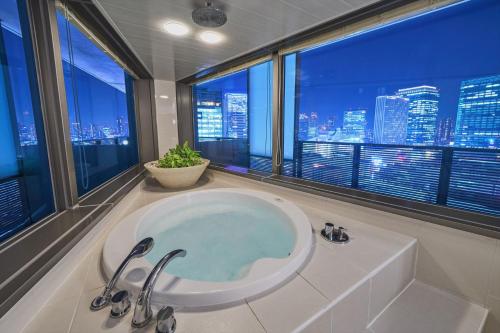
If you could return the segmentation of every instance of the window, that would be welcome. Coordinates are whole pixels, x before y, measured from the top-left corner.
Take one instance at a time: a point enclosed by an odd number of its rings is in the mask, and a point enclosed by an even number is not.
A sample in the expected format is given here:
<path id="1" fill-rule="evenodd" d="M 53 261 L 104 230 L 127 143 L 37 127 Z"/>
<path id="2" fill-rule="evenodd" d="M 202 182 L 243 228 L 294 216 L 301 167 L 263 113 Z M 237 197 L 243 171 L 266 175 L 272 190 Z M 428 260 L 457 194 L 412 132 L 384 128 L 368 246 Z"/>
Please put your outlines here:
<path id="1" fill-rule="evenodd" d="M 0 242 L 33 223 L 45 217 L 54 211 L 50 172 L 48 164 L 43 125 L 36 86 L 36 80 L 32 57 L 28 23 L 24 21 L 26 15 L 23 1 L 5 0 L 0 5 L 0 114 Z"/>
<path id="2" fill-rule="evenodd" d="M 69 116 L 70 130 L 78 191 L 79 196 L 84 194 L 132 166 L 138 163 L 137 141 L 135 131 L 135 122 L 133 98 L 133 78 L 105 52 L 68 13 L 58 10 L 57 17 L 64 73 L 67 104 Z"/>
<path id="3" fill-rule="evenodd" d="M 498 26 L 500 2 L 491 0 L 478 1 L 466 1 L 363 32 L 320 46 L 304 50 L 285 56 L 284 93 L 284 161 L 281 171 L 284 175 L 396 197 L 496 215 L 500 214 L 500 88 L 500 30 Z"/>
<path id="4" fill-rule="evenodd" d="M 193 100 L 195 127 L 195 146 L 205 158 L 210 159 L 213 163 L 223 165 L 236 170 L 245 170 L 250 169 L 268 172 L 272 172 L 272 62 L 268 61 L 226 76 L 197 84 L 193 86 Z"/>

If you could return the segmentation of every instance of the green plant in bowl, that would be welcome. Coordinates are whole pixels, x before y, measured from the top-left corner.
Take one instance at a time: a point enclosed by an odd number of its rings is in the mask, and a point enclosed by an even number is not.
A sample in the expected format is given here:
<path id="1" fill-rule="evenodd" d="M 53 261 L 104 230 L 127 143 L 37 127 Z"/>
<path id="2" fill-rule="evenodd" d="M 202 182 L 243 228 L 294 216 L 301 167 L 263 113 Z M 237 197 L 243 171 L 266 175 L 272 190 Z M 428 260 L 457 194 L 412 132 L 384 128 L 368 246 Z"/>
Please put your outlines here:
<path id="1" fill-rule="evenodd" d="M 156 166 L 160 168 L 178 168 L 189 167 L 199 165 L 204 163 L 199 153 L 190 148 L 187 141 L 182 145 L 176 145 L 176 147 L 171 149 L 161 158 L 157 162 Z"/>

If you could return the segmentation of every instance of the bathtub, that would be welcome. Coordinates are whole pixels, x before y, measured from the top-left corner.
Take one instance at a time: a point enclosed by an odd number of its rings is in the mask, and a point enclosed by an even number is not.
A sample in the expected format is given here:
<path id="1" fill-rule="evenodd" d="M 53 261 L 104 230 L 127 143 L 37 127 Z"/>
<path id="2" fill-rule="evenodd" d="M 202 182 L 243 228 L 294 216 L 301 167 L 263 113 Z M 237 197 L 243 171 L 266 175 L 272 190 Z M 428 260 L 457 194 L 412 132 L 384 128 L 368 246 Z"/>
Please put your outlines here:
<path id="1" fill-rule="evenodd" d="M 146 256 L 133 260 L 124 272 L 118 283 L 118 288 L 130 290 L 136 296 L 145 279 L 159 258 L 173 249 L 182 248 L 187 251 L 186 257 L 174 259 L 161 274 L 154 288 L 153 302 L 191 308 L 225 305 L 250 299 L 279 286 L 295 273 L 308 257 L 312 242 L 312 231 L 307 216 L 293 203 L 269 193 L 243 189 L 217 189 L 184 193 L 160 200 L 142 208 L 129 215 L 110 232 L 103 249 L 103 270 L 109 279 L 123 259 L 137 242 L 146 237 L 153 237 L 156 245 Z"/>

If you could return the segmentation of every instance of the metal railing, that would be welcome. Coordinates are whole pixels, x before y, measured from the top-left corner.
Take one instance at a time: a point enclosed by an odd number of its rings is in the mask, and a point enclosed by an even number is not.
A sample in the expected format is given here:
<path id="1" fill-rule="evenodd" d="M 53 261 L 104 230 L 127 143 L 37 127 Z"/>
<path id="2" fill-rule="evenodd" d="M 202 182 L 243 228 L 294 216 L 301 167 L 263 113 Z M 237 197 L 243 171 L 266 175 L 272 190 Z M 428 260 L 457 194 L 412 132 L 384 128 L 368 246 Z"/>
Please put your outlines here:
<path id="1" fill-rule="evenodd" d="M 78 140 L 80 139 L 72 139 L 72 141 L 71 141 L 73 145 L 123 145 L 125 141 L 127 145 L 128 144 L 128 140 L 130 140 L 130 136 L 115 136 L 117 137 L 103 138 L 97 138 Z"/>
<path id="2" fill-rule="evenodd" d="M 374 193 L 494 215 L 500 215 L 500 149 L 450 147 L 446 146 L 430 146 L 314 141 L 296 141 L 294 147 L 294 157 L 285 159 L 281 171 L 283 175 L 325 184 L 340 186 Z M 261 171 L 271 172 L 272 162 L 270 157 L 250 155 L 248 146 L 248 140 L 223 137 L 204 137 L 205 141 L 198 141 L 197 146 L 203 154 L 222 164 L 233 164 Z"/>
<path id="3" fill-rule="evenodd" d="M 286 160 L 282 173 L 290 176 L 400 197 L 441 205 L 445 205 L 492 214 L 500 214 L 500 149 L 484 149 L 438 146 L 419 146 L 361 143 L 305 141 L 295 141 L 293 160 Z"/>

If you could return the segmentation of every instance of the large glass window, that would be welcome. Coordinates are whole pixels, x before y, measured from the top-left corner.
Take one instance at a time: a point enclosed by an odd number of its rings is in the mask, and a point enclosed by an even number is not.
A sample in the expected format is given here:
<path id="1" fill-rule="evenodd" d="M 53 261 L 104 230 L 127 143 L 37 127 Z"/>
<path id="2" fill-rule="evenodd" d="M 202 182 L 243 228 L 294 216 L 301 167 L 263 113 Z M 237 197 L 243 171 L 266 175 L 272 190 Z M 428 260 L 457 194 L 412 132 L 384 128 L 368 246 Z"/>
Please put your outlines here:
<path id="1" fill-rule="evenodd" d="M 133 98 L 133 78 L 103 50 L 98 45 L 72 17 L 62 9 L 57 11 L 57 18 L 62 56 L 71 137 L 77 179 L 78 193 L 81 196 L 121 172 L 138 163 L 138 158 Z"/>
<path id="2" fill-rule="evenodd" d="M 43 125 L 36 82 L 28 23 L 26 19 L 26 10 L 24 1 L 5 0 L 0 3 L 0 60 L 1 64 L 0 73 L 0 242 L 22 229 L 48 215 L 54 211 L 50 172 L 48 164 Z"/>
<path id="3" fill-rule="evenodd" d="M 438 204 L 495 215 L 500 215 L 500 32 L 498 24 L 500 16 L 500 2 L 492 0 L 467 1 L 346 37 L 328 44 L 296 52 L 285 57 L 284 134 L 284 153 L 283 174 L 294 177 L 434 204 Z"/>
<path id="4" fill-rule="evenodd" d="M 268 172 L 272 172 L 272 62 L 268 61 L 226 76 L 197 84 L 193 86 L 193 102 L 195 126 L 195 147 L 205 157 L 209 159 L 214 163 L 223 165 L 233 169 L 243 171 L 250 169 Z"/>

